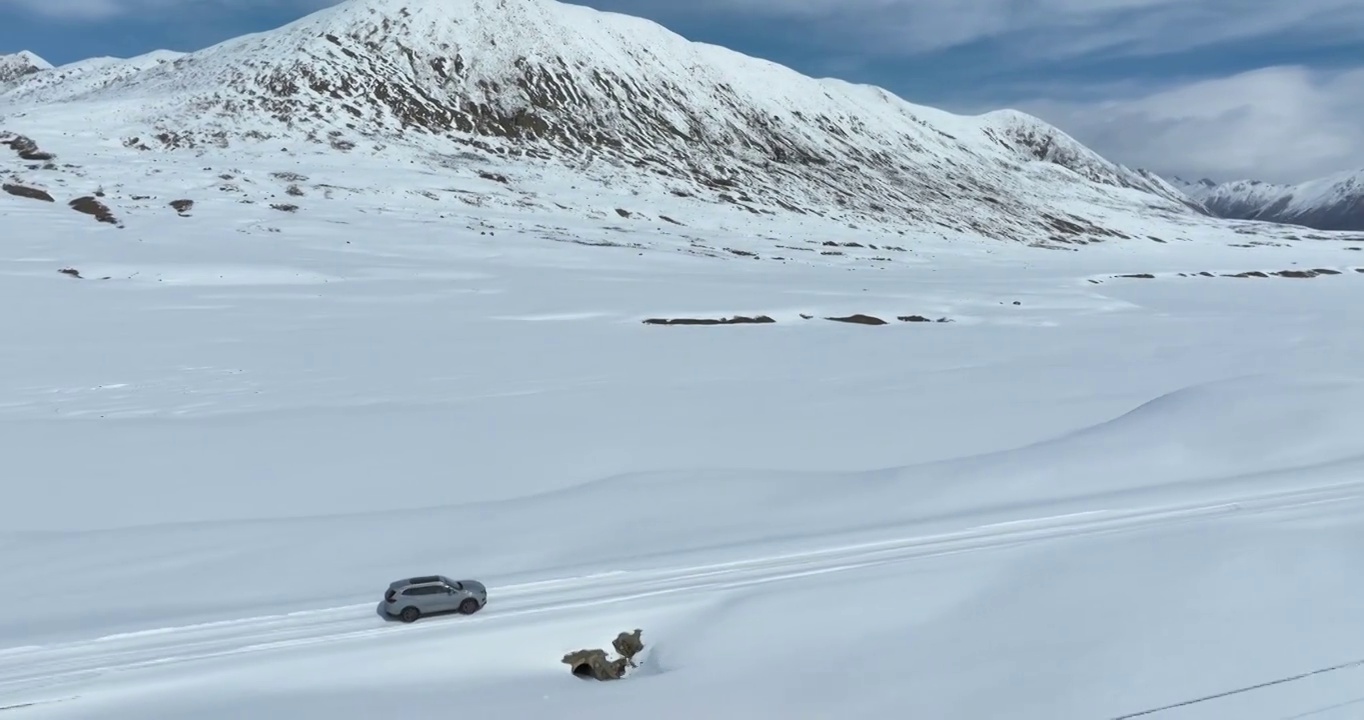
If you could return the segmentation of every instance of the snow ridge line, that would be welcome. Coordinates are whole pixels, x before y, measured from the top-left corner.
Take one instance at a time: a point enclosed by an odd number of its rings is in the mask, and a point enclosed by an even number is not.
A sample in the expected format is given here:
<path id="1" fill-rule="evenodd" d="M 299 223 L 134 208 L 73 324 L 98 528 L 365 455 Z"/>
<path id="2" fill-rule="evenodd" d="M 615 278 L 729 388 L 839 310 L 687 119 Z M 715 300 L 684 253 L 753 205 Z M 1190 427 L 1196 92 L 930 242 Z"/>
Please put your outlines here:
<path id="1" fill-rule="evenodd" d="M 881 541 L 686 567 L 594 574 L 489 588 L 495 603 L 479 614 L 450 621 L 396 625 L 377 618 L 376 603 L 147 631 L 66 643 L 0 651 L 0 695 L 77 684 L 110 673 L 252 653 L 386 637 L 391 633 L 464 633 L 474 625 L 512 621 L 532 615 L 563 612 L 672 596 L 730 590 L 947 555 L 1000 550 L 1053 540 L 1138 531 L 1158 526 L 1205 521 L 1237 513 L 1257 513 L 1359 498 L 1364 491 L 1364 481 L 1213 502 L 1117 511 L 1074 513 L 979 526 L 964 531 Z"/>

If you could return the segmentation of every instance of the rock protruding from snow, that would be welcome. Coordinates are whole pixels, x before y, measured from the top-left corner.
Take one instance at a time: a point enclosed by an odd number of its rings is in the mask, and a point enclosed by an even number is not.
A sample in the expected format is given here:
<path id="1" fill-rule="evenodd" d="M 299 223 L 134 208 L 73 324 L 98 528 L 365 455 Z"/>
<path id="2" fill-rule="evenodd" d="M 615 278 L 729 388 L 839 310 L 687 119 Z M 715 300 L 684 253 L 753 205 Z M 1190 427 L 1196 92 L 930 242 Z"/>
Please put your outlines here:
<path id="1" fill-rule="evenodd" d="M 641 638 L 642 630 L 637 628 L 631 632 L 622 632 L 612 641 L 612 645 L 616 652 L 632 666 L 636 666 L 633 659 L 644 650 L 644 644 Z"/>
<path id="2" fill-rule="evenodd" d="M 577 677 L 602 681 L 616 680 L 621 678 L 625 675 L 629 662 L 625 657 L 619 657 L 613 660 L 608 658 L 607 653 L 601 649 L 585 649 L 566 654 L 562 659 L 563 663 L 569 665 L 571 673 Z"/>

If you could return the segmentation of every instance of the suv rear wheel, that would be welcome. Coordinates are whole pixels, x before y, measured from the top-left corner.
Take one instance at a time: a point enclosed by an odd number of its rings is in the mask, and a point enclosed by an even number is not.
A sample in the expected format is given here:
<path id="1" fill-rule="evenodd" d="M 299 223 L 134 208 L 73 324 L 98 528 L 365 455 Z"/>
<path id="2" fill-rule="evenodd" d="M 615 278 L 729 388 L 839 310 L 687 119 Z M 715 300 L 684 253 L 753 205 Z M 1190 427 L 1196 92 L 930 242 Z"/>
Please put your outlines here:
<path id="1" fill-rule="evenodd" d="M 408 606 L 403 609 L 400 614 L 400 619 L 407 624 L 415 621 L 419 618 L 421 613 L 416 607 Z"/>

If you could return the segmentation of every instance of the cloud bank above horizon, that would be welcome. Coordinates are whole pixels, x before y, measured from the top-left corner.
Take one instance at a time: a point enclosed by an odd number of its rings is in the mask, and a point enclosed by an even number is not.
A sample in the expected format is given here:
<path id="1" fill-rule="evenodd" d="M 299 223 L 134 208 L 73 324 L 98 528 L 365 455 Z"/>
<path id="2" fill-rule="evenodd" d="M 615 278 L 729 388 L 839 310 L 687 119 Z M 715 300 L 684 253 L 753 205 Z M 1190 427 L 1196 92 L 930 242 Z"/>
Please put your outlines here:
<path id="1" fill-rule="evenodd" d="M 686 4 L 652 0 L 576 0 L 579 4 L 648 17 L 690 38 L 722 45 L 788 65 L 804 73 L 881 85 L 911 101 L 963 112 L 1012 107 L 1041 116 L 1115 161 L 1181 177 L 1296 182 L 1364 166 L 1364 16 L 1364 4 L 1356 0 L 1300 0 L 1294 4 L 1264 0 L 699 0 Z M 193 50 L 235 35 L 272 28 L 336 1 L 325 0 L 0 0 L 0 54 L 29 48 L 56 64 L 94 55 L 132 55 L 157 49 Z M 196 23 L 183 23 L 186 9 L 193 9 Z"/>

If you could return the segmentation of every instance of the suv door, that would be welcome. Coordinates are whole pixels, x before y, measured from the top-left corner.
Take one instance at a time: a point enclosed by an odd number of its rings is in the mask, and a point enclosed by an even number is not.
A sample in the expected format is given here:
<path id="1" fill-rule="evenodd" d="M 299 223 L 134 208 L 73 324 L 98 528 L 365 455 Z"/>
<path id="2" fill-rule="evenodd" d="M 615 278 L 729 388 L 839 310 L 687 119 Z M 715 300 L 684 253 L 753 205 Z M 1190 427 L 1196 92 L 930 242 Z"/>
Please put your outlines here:
<path id="1" fill-rule="evenodd" d="M 407 597 L 410 604 L 417 608 L 424 614 L 441 611 L 439 600 L 445 592 L 435 585 L 409 587 L 402 594 Z"/>
<path id="2" fill-rule="evenodd" d="M 442 611 L 452 611 L 456 610 L 463 599 L 463 594 L 451 586 L 447 585 L 438 586 L 439 593 L 436 597 L 437 601 L 441 604 Z"/>

